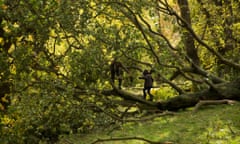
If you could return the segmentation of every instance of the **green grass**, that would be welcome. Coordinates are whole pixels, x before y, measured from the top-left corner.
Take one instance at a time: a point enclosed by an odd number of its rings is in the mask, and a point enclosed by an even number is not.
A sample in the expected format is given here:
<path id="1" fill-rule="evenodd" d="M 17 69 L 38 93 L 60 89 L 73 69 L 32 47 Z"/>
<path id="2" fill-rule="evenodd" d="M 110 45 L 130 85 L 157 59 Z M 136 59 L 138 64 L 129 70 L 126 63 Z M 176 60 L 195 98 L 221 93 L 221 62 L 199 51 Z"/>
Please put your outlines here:
<path id="1" fill-rule="evenodd" d="M 195 113 L 190 110 L 179 112 L 173 116 L 168 116 L 156 118 L 145 122 L 128 123 L 124 124 L 121 128 L 108 134 L 105 132 L 97 132 L 93 134 L 83 135 L 73 135 L 64 137 L 59 143 L 63 143 L 67 140 L 75 144 L 90 144 L 99 138 L 124 137 L 141 137 L 153 141 L 169 141 L 178 144 L 240 144 L 240 103 L 236 103 L 233 105 L 226 105 L 206 106 L 200 109 Z M 145 144 L 147 143 L 142 141 L 136 140 L 131 140 L 127 141 L 117 141 L 103 142 L 98 144 Z"/>

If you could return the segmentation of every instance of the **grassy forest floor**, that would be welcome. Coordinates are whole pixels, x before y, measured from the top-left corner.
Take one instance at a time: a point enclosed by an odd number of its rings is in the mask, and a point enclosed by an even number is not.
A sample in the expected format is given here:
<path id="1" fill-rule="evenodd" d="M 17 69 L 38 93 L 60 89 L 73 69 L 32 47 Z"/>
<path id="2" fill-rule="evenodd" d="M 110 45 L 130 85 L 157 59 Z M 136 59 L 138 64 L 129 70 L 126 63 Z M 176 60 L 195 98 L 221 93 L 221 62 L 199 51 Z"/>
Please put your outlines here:
<path id="1" fill-rule="evenodd" d="M 65 136 L 60 140 L 59 144 L 65 144 L 69 143 L 78 144 L 91 144 L 98 139 L 106 139 L 118 137 L 139 137 L 156 142 L 171 142 L 174 144 L 240 144 L 240 103 L 238 102 L 232 105 L 215 105 L 205 106 L 199 109 L 197 112 L 193 113 L 191 109 L 186 110 L 177 112 L 177 114 L 172 116 L 168 116 L 160 117 L 150 120 L 142 122 L 135 122 L 125 123 L 120 129 L 113 131 L 109 133 L 110 130 L 103 131 L 103 130 L 90 134 L 82 135 L 77 135 Z M 137 140 L 121 140 L 123 141 L 117 141 L 99 142 L 96 144 L 149 144 L 145 141 Z"/>

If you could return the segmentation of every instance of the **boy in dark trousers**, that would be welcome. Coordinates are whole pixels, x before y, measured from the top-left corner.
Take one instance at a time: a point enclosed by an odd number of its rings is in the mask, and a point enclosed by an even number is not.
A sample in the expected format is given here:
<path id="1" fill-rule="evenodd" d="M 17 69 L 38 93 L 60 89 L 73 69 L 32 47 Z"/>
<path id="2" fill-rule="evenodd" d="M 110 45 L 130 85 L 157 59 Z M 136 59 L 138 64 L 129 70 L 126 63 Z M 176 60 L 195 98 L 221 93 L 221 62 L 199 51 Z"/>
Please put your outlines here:
<path id="1" fill-rule="evenodd" d="M 143 75 L 142 77 L 139 77 L 139 79 L 144 79 L 144 83 L 143 94 L 143 98 L 146 99 L 146 94 L 147 96 L 146 92 L 147 90 L 147 94 L 148 93 L 150 97 L 150 101 L 153 101 L 153 96 L 150 92 L 152 87 L 153 87 L 153 79 L 150 72 L 147 71 L 149 70 L 144 70 Z"/>

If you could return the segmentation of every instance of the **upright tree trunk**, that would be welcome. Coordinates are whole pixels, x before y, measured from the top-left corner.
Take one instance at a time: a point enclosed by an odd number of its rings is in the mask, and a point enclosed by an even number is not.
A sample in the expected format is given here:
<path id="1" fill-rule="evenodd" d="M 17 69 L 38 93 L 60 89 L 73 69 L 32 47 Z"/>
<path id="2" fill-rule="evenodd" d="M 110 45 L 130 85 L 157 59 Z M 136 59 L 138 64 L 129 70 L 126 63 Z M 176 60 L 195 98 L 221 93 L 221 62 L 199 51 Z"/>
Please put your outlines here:
<path id="1" fill-rule="evenodd" d="M 200 63 L 200 61 L 198 55 L 197 50 L 194 43 L 194 39 L 191 34 L 187 31 L 184 31 L 182 39 L 183 39 L 187 54 L 188 57 L 191 58 L 192 61 L 197 65 L 201 64 Z M 189 24 L 190 27 L 191 25 L 191 20 L 189 7 L 188 2 L 187 0 L 178 0 L 178 5 L 179 5 L 182 18 Z"/>

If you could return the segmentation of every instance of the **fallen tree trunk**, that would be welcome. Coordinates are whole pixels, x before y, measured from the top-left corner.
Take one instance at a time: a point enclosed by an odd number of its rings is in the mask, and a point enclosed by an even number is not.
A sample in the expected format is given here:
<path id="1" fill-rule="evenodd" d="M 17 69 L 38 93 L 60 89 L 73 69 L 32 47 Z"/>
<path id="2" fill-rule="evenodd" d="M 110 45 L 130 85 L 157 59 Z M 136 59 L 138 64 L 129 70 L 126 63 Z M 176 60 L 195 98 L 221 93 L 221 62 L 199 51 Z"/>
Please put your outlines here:
<path id="1" fill-rule="evenodd" d="M 240 100 L 240 78 L 239 78 L 234 81 L 226 83 L 224 83 L 213 85 L 208 89 L 203 91 L 189 94 L 183 94 L 172 98 L 166 101 L 160 102 L 158 104 L 158 108 L 162 110 L 176 110 L 180 109 L 194 106 L 201 100 L 220 100 L 224 99 L 235 100 Z"/>
<path id="2" fill-rule="evenodd" d="M 168 110 L 175 111 L 177 110 L 195 106 L 199 101 L 204 100 L 220 100 L 224 99 L 235 100 L 240 100 L 240 78 L 239 78 L 231 82 L 213 85 L 208 89 L 199 92 L 183 94 L 173 97 L 165 101 L 155 102 L 145 101 L 147 100 L 142 99 L 141 96 L 137 95 L 121 90 L 117 89 L 115 86 L 113 90 L 112 89 L 112 94 L 114 93 L 120 96 L 125 99 L 131 100 L 145 104 L 151 106 L 156 107 L 161 110 Z"/>

